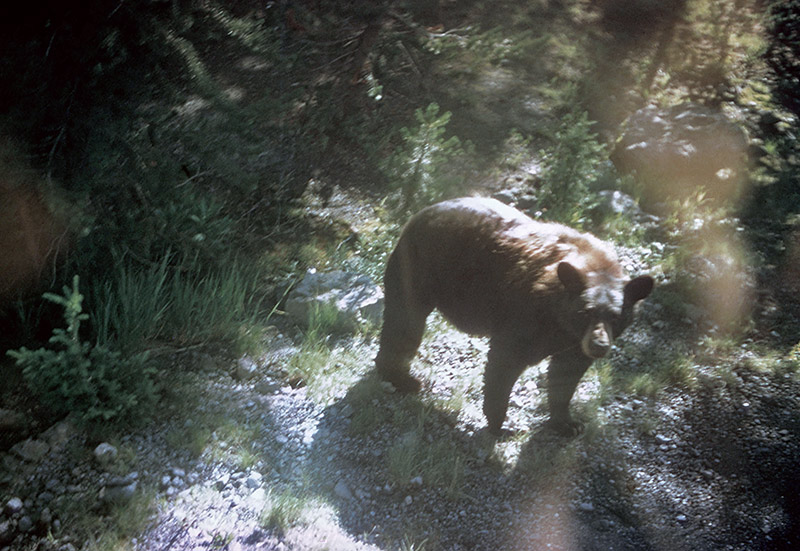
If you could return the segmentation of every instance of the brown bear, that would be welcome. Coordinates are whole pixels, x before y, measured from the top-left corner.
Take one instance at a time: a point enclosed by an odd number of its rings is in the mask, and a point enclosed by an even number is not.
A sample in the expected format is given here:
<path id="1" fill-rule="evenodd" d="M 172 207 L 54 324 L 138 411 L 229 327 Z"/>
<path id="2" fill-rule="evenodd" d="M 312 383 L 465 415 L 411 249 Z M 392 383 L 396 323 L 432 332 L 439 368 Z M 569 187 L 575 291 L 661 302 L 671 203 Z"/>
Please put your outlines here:
<path id="1" fill-rule="evenodd" d="M 376 367 L 380 376 L 402 392 L 418 392 L 421 383 L 410 374 L 410 363 L 420 345 L 428 315 L 436 308 L 461 331 L 491 338 L 484 380 L 484 410 L 490 433 L 501 434 L 513 385 L 526 368 L 550 356 L 548 379 L 549 423 L 558 433 L 575 434 L 580 426 L 570 418 L 569 403 L 579 381 L 593 360 L 606 356 L 615 337 L 631 322 L 635 304 L 649 295 L 655 283 L 648 275 L 627 279 L 610 245 L 592 236 L 559 224 L 536 221 L 513 208 L 493 199 L 474 197 L 445 201 L 423 209 L 408 221 L 388 262 L 384 278 L 385 310 Z"/>

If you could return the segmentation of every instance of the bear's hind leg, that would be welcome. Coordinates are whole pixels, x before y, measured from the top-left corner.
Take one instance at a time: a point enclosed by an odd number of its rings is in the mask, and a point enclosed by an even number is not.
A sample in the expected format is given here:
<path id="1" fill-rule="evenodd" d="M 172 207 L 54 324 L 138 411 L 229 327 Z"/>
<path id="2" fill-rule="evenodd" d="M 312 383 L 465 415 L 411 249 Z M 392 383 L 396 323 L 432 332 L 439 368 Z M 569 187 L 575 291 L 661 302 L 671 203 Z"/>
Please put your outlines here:
<path id="1" fill-rule="evenodd" d="M 431 311 L 412 311 L 408 308 L 400 305 L 391 305 L 388 301 L 385 305 L 383 326 L 381 334 L 379 351 L 375 361 L 378 374 L 384 380 L 389 381 L 399 392 L 410 393 L 417 392 L 421 386 L 421 382 L 410 374 L 410 364 L 415 355 L 421 343 L 425 328 L 426 317 Z"/>
<path id="2" fill-rule="evenodd" d="M 410 283 L 410 276 L 400 268 L 396 255 L 391 256 L 385 278 L 385 302 L 379 352 L 375 360 L 377 372 L 381 378 L 391 383 L 398 391 L 406 393 L 417 392 L 421 386 L 420 381 L 410 374 L 410 364 L 420 346 L 425 329 L 426 319 L 433 309 L 418 297 Z"/>

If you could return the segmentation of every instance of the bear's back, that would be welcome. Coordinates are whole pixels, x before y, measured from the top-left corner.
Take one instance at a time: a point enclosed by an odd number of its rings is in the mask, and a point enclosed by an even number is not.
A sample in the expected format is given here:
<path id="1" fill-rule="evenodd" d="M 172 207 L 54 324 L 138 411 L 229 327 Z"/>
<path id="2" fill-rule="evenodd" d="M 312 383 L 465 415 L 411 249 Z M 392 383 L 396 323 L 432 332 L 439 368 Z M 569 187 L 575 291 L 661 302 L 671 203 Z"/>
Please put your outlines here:
<path id="1" fill-rule="evenodd" d="M 422 210 L 410 220 L 404 231 L 417 246 L 436 250 L 433 255 L 427 254 L 429 262 L 432 255 L 449 262 L 463 260 L 476 262 L 483 258 L 491 258 L 494 264 L 511 262 L 528 274 L 528 278 L 535 277 L 549 266 L 554 269 L 558 262 L 567 261 L 588 272 L 604 272 L 616 277 L 623 276 L 616 254 L 610 245 L 594 236 L 557 223 L 537 221 L 510 206 L 492 198 L 468 197 L 441 202 Z"/>
<path id="2" fill-rule="evenodd" d="M 532 311 L 544 312 L 549 309 L 546 304 L 558 299 L 565 292 L 557 274 L 557 265 L 566 260 L 585 272 L 602 272 L 613 278 L 620 277 L 622 273 L 612 248 L 595 237 L 560 224 L 536 221 L 517 210 L 496 200 L 472 197 L 442 202 L 422 210 L 409 221 L 405 228 L 395 253 L 406 285 L 415 288 L 418 295 L 438 309 L 457 326 L 470 333 L 488 333 L 496 324 L 504 321 L 495 318 L 529 317 Z"/>

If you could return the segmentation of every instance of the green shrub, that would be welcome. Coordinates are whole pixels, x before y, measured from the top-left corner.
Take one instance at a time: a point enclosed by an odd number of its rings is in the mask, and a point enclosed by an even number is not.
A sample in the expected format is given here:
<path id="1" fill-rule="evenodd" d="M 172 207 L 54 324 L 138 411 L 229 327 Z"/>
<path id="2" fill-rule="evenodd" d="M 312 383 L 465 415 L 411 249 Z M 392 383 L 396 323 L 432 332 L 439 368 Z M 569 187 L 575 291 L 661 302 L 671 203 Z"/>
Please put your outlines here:
<path id="1" fill-rule="evenodd" d="M 636 395 L 644 397 L 653 397 L 657 395 L 662 386 L 656 378 L 651 373 L 641 373 L 636 375 L 630 380 L 629 385 L 630 392 Z"/>
<path id="2" fill-rule="evenodd" d="M 299 351 L 290 358 L 286 365 L 286 370 L 289 380 L 294 384 L 301 384 L 305 386 L 311 386 L 329 370 L 333 353 L 323 342 L 318 341 L 318 343 L 304 342 Z"/>
<path id="3" fill-rule="evenodd" d="M 693 361 L 694 358 L 687 353 L 674 350 L 657 349 L 652 351 L 650 356 L 644 366 L 644 371 L 621 368 L 613 371 L 606 380 L 610 389 L 619 389 L 624 392 L 644 397 L 653 398 L 668 389 L 675 389 L 690 390 L 696 386 L 697 369 Z"/>
<path id="4" fill-rule="evenodd" d="M 466 172 L 467 159 L 472 148 L 471 144 L 463 144 L 457 136 L 445 137 L 446 127 L 452 117 L 450 112 L 439 113 L 439 106 L 434 102 L 424 109 L 420 108 L 415 111 L 417 126 L 410 128 L 405 127 L 400 130 L 403 146 L 388 160 L 384 170 L 400 191 L 402 198 L 402 207 L 406 209 L 434 202 L 454 192 L 459 184 L 463 183 Z"/>
<path id="5" fill-rule="evenodd" d="M 610 240 L 619 245 L 635 247 L 647 246 L 652 241 L 647 238 L 649 229 L 638 222 L 631 217 L 620 214 L 610 213 L 604 216 L 599 216 L 594 213 L 590 231 L 602 239 Z"/>
<path id="6" fill-rule="evenodd" d="M 332 303 L 313 306 L 309 312 L 308 327 L 305 332 L 299 349 L 285 364 L 286 374 L 292 383 L 306 385 L 308 398 L 321 403 L 327 403 L 343 390 L 352 386 L 370 362 L 359 347 L 340 343 L 330 337 L 341 331 L 341 315 Z"/>
<path id="7" fill-rule="evenodd" d="M 583 223 L 585 214 L 595 203 L 595 194 L 591 192 L 590 185 L 601 177 L 604 165 L 607 160 L 606 150 L 591 130 L 592 123 L 585 112 L 574 112 L 566 115 L 561 126 L 554 135 L 555 145 L 551 150 L 543 153 L 544 165 L 540 195 L 540 203 L 548 218 L 570 224 L 579 225 Z"/>
<path id="8" fill-rule="evenodd" d="M 174 339 L 185 344 L 212 341 L 231 341 L 237 339 L 240 328 L 244 325 L 251 326 L 268 322 L 269 314 L 262 312 L 262 296 L 259 292 L 257 273 L 236 262 L 207 274 L 184 274 L 179 272 L 172 275 L 168 291 L 168 300 L 170 307 L 166 314 L 167 321 L 163 338 Z"/>
<path id="9" fill-rule="evenodd" d="M 423 48 L 431 53 L 454 61 L 453 65 L 463 72 L 476 73 L 487 65 L 501 66 L 510 63 L 530 63 L 531 57 L 544 52 L 550 39 L 550 35 L 546 33 L 536 33 L 532 31 L 510 32 L 508 25 L 480 31 L 474 28 L 465 29 L 443 33 L 430 33 L 423 42 Z"/>
<path id="10" fill-rule="evenodd" d="M 80 324 L 89 318 L 82 311 L 83 296 L 78 289 L 79 277 L 75 275 L 72 288 L 65 286 L 63 296 L 46 293 L 45 298 L 64 307 L 67 329 L 55 329 L 49 341 L 52 347 L 33 350 L 22 348 L 7 352 L 22 369 L 26 383 L 33 393 L 41 397 L 43 403 L 57 414 L 75 413 L 82 421 L 108 420 L 122 418 L 144 409 L 154 401 L 154 368 L 148 365 L 146 354 L 137 354 L 124 357 L 118 352 L 99 345 L 94 346 L 80 339 Z"/>
<path id="11" fill-rule="evenodd" d="M 503 160 L 502 164 L 503 168 L 511 170 L 518 170 L 525 162 L 529 161 L 533 155 L 531 150 L 532 136 L 525 135 L 516 129 L 512 129 L 509 133 L 502 147 Z"/>

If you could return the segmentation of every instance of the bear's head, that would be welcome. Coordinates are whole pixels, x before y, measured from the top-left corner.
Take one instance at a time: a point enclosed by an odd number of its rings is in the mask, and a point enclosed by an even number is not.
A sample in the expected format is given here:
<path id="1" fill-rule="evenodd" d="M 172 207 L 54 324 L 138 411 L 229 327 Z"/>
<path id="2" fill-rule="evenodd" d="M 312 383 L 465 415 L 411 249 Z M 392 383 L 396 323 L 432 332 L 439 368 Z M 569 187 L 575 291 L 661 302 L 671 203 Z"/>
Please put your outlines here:
<path id="1" fill-rule="evenodd" d="M 591 359 L 603 358 L 610 349 L 612 343 L 632 321 L 635 304 L 649 295 L 654 287 L 654 280 L 649 276 L 639 276 L 629 280 L 615 276 L 605 272 L 586 272 L 565 261 L 560 263 L 557 268 L 558 277 L 566 292 L 565 311 L 560 321 L 564 329 L 580 338 L 582 352 Z"/>

